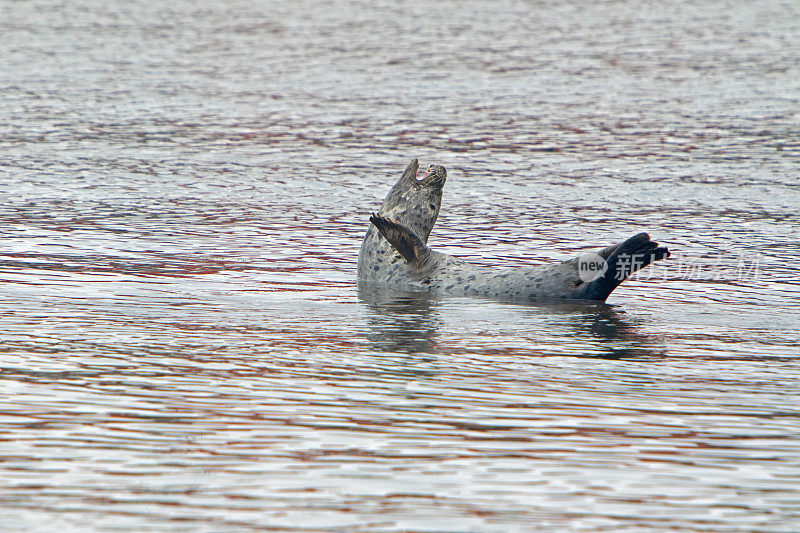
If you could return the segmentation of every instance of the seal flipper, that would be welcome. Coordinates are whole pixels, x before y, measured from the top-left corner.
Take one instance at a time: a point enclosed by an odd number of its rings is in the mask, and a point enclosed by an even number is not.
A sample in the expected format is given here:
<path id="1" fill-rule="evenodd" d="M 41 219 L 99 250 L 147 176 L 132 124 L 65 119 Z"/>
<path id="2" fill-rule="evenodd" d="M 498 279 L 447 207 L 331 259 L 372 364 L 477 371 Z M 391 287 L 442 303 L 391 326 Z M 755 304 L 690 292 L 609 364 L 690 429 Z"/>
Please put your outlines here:
<path id="1" fill-rule="evenodd" d="M 430 253 L 430 249 L 426 246 L 422 239 L 409 229 L 402 225 L 389 220 L 373 213 L 369 220 L 396 250 L 408 261 L 413 264 L 418 264 L 423 262 L 427 258 Z"/>
<path id="2" fill-rule="evenodd" d="M 605 259 L 608 265 L 606 272 L 599 278 L 579 285 L 571 294 L 572 298 L 588 300 L 605 301 L 612 291 L 630 275 L 655 261 L 669 257 L 670 253 L 666 247 L 659 247 L 657 242 L 651 241 L 648 233 L 640 233 L 619 244 L 608 247 L 600 251 L 599 255 Z"/>

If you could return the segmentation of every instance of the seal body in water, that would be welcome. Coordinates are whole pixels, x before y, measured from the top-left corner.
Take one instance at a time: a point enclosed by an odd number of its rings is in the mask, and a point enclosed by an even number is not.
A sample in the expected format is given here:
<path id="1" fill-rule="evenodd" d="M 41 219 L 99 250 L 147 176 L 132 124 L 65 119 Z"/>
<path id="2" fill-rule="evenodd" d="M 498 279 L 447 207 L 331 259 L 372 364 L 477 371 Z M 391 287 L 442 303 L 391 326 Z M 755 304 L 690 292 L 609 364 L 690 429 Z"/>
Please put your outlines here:
<path id="1" fill-rule="evenodd" d="M 418 162 L 415 158 L 388 194 L 378 212 L 370 217 L 371 225 L 365 236 L 359 253 L 358 276 L 362 288 L 372 284 L 404 290 L 417 290 L 458 295 L 471 295 L 508 300 L 527 301 L 561 299 L 604 301 L 615 288 L 631 274 L 655 261 L 669 256 L 669 251 L 650 239 L 646 233 L 640 233 L 618 244 L 559 263 L 528 267 L 503 269 L 480 266 L 430 249 L 427 245 L 428 238 L 438 216 L 446 174 L 444 166 L 432 165 L 424 179 L 417 180 Z"/>

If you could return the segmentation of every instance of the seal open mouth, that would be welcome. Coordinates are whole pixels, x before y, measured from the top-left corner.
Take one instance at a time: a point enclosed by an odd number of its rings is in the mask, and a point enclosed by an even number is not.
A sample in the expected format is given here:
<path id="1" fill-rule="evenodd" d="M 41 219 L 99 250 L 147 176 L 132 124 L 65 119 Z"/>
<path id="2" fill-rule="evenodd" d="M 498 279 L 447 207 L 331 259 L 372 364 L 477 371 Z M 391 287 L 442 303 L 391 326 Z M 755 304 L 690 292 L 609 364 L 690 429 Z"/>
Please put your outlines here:
<path id="1" fill-rule="evenodd" d="M 418 180 L 418 185 L 426 187 L 431 187 L 442 188 L 446 180 L 447 171 L 442 165 L 430 165 L 427 172 L 422 179 Z"/>

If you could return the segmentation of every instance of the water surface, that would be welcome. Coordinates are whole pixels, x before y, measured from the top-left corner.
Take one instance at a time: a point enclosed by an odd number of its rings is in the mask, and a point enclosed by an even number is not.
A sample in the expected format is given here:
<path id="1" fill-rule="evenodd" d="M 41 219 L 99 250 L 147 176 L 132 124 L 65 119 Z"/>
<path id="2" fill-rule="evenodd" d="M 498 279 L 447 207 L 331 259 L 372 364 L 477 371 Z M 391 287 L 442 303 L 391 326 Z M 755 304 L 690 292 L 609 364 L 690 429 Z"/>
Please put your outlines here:
<path id="1" fill-rule="evenodd" d="M 702 2 L 644 6 L 631 2 L 297 2 L 153 3 L 107 2 L 7 2 L 0 7 L 0 383 L 0 524 L 5 530 L 148 531 L 793 531 L 800 522 L 800 323 L 798 162 L 800 158 L 800 14 L 794 2 Z M 674 256 L 621 286 L 604 305 L 522 305 L 473 299 L 356 290 L 356 257 L 368 218 L 411 158 L 449 168 L 442 213 L 429 241 L 436 249 L 488 265 L 512 266 L 564 259 L 645 230 L 672 249 Z"/>

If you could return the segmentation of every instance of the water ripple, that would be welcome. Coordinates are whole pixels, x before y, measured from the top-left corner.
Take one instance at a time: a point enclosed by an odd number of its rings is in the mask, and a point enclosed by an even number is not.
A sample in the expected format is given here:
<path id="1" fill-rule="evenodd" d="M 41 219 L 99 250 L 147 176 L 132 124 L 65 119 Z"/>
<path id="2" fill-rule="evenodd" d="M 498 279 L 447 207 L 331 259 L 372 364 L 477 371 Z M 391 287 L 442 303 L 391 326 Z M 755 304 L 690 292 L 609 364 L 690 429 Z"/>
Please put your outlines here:
<path id="1" fill-rule="evenodd" d="M 599 531 L 791 531 L 800 520 L 800 466 L 798 245 L 798 9 L 788 3 L 669 5 L 498 2 L 290 3 L 41 2 L 4 5 L 0 154 L 0 355 L 1 525 L 13 530 L 220 531 Z M 489 266 L 517 266 L 564 259 L 646 230 L 673 250 L 673 258 L 645 270 L 617 290 L 607 304 L 538 306 L 355 289 L 355 259 L 370 214 L 411 157 L 448 166 L 443 210 L 429 243 L 437 249 Z"/>

